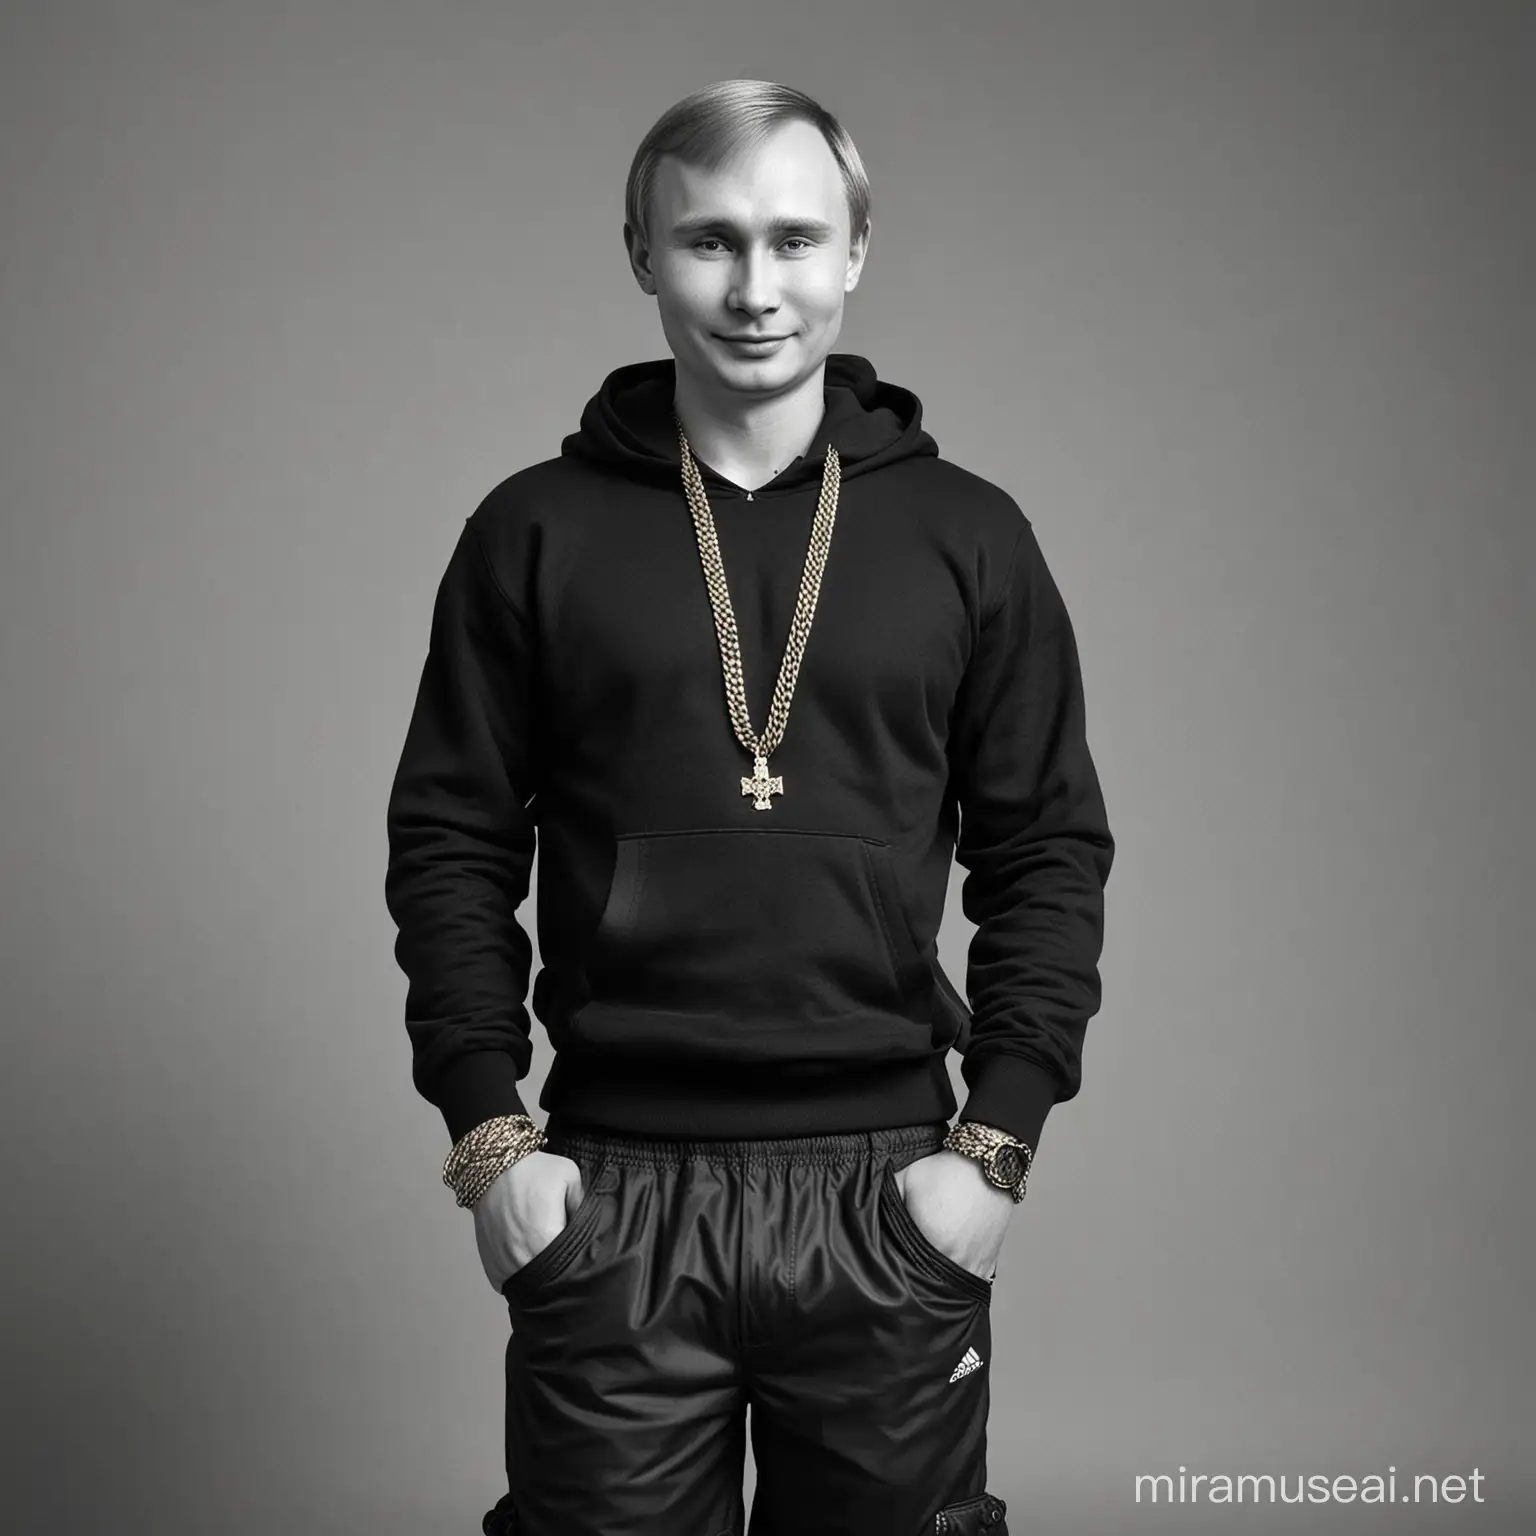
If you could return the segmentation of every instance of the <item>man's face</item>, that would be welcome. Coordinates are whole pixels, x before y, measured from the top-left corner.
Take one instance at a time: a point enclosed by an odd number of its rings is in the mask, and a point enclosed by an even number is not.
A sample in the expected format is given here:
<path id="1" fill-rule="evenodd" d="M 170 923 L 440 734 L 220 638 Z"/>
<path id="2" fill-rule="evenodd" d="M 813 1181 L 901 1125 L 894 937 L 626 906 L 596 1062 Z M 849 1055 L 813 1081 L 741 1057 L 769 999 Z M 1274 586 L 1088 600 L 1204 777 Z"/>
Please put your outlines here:
<path id="1" fill-rule="evenodd" d="M 868 242 L 868 223 L 857 246 L 851 249 L 847 198 L 835 157 L 815 126 L 799 120 L 780 124 L 757 145 L 713 170 L 687 165 L 668 155 L 660 161 L 648 217 L 649 247 L 640 231 L 626 233 L 633 270 L 643 290 L 657 296 L 661 325 L 680 372 L 709 394 L 773 396 L 787 392 L 818 370 L 840 333 L 845 295 L 857 284 Z M 731 339 L 743 336 L 783 338 L 753 347 Z"/>

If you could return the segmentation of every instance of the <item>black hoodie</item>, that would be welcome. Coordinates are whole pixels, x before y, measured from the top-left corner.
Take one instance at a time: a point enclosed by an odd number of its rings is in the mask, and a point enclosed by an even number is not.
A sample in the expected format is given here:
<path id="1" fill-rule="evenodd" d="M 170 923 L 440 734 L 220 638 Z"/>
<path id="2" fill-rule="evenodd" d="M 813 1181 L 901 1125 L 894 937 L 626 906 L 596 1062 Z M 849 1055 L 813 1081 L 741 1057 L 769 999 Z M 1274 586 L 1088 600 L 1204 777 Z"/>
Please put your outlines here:
<path id="1" fill-rule="evenodd" d="M 531 1004 L 556 1051 L 539 1105 L 567 1122 L 673 1138 L 835 1133 L 948 1119 L 957 1109 L 944 1059 L 963 1051 L 964 1118 L 1000 1127 L 1034 1147 L 1051 1104 L 1078 1092 L 1084 1028 L 1099 1005 L 1103 895 L 1115 849 L 1091 755 L 1073 627 L 1030 524 L 1008 493 L 939 457 L 917 397 L 878 378 L 864 358 L 832 354 L 824 372 L 826 412 L 810 449 L 754 493 L 702 465 L 741 646 L 748 707 L 754 731 L 764 731 L 796 601 L 829 442 L 842 462 L 842 488 L 819 597 L 773 773 L 784 781 L 769 810 L 756 809 L 741 777 L 753 771 L 730 721 L 717 634 L 680 470 L 670 358 L 616 369 L 589 402 L 559 456 L 513 474 L 495 487 L 463 525 L 434 602 L 428 654 L 388 805 L 388 906 L 407 983 L 414 1084 L 441 1111 L 452 1139 L 492 1116 L 526 1113 L 517 1085 L 530 1066 L 530 937 L 515 915 L 527 894 L 537 840 L 537 974 Z M 967 956 L 967 1004 L 937 963 L 936 939 L 953 861 L 959 860 L 962 912 L 977 926 Z"/>

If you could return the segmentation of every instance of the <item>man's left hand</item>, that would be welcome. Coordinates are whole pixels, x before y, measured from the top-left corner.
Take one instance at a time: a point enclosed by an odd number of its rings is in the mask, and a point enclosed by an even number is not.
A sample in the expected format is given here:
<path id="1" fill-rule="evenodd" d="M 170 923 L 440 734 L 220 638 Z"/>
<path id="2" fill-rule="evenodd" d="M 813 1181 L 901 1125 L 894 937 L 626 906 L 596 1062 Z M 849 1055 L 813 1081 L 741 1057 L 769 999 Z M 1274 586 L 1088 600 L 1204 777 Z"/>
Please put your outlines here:
<path id="1" fill-rule="evenodd" d="M 916 1159 L 896 1172 L 897 1187 L 919 1229 L 938 1249 L 983 1279 L 992 1276 L 1016 1204 L 1007 1192 L 990 1183 L 977 1160 L 948 1149 Z"/>

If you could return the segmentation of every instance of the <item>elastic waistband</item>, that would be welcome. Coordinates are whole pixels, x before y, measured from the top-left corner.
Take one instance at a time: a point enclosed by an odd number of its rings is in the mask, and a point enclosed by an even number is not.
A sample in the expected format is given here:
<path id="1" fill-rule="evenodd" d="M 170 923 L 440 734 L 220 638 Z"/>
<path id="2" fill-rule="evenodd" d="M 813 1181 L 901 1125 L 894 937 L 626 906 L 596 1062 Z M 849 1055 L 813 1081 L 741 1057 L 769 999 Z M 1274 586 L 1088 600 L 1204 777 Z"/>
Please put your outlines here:
<path id="1" fill-rule="evenodd" d="M 647 1166 L 677 1166 L 692 1160 L 732 1165 L 792 1163 L 840 1163 L 879 1158 L 915 1149 L 937 1150 L 949 1129 L 948 1120 L 858 1132 L 752 1139 L 667 1139 L 568 1126 L 551 1114 L 545 1126 L 548 1151 L 579 1161 Z"/>

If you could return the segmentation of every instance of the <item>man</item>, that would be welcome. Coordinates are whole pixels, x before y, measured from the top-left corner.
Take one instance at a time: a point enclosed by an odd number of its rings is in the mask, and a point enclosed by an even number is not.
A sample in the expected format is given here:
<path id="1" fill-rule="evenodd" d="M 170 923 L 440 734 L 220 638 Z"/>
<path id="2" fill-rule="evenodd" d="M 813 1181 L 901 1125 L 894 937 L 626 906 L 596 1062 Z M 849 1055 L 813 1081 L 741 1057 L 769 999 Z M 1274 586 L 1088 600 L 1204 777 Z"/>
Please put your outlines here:
<path id="1" fill-rule="evenodd" d="M 1099 1006 L 1103 897 L 1114 849 L 1089 748 L 1074 631 L 1028 520 L 1006 492 L 940 458 L 916 397 L 833 347 L 869 247 L 868 182 L 852 140 L 816 102 L 781 85 L 738 79 L 689 96 L 660 119 L 634 156 L 623 233 L 634 278 L 655 301 L 672 358 L 612 371 L 555 457 L 506 478 L 467 520 L 437 594 L 428 656 L 389 805 L 388 903 L 397 926 L 416 1088 L 442 1111 L 453 1146 L 444 1177 L 472 1207 L 484 1270 L 508 1303 L 505 1493 L 483 1529 L 529 1536 L 740 1536 L 746 1406 L 758 1475 L 749 1536 L 883 1536 L 930 1531 L 1006 1533 L 1003 1502 L 986 1488 L 990 1280 L 1049 1108 L 1078 1092 L 1084 1026 Z M 542 1138 L 517 1092 L 530 1063 L 529 936 L 513 915 L 527 893 L 536 840 L 541 848 L 534 1008 L 554 1044 Z M 954 857 L 973 936 L 964 1002 L 938 965 L 935 942 Z M 959 1121 L 945 1061 L 954 1046 L 970 1093 Z"/>

